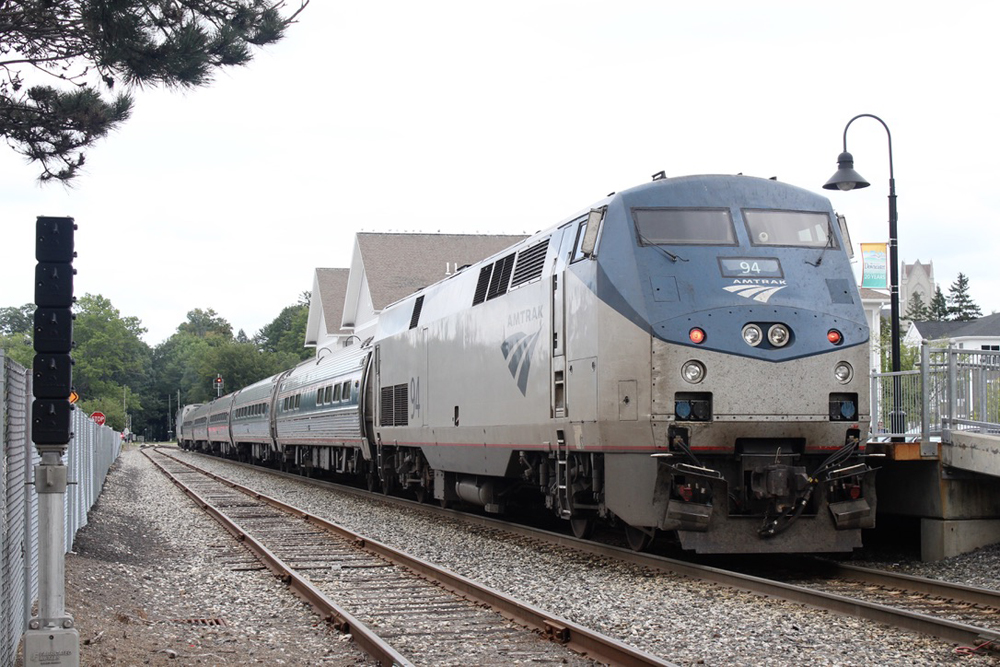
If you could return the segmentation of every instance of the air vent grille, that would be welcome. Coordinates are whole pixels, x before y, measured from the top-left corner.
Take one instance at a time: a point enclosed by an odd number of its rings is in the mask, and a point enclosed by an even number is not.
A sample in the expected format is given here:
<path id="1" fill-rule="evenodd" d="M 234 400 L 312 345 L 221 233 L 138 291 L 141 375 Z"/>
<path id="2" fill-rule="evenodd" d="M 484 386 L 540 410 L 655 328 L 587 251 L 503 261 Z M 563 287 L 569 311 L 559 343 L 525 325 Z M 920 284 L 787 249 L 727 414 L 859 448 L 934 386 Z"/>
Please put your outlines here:
<path id="1" fill-rule="evenodd" d="M 544 266 L 544 262 L 548 247 L 549 239 L 545 239 L 532 246 L 523 250 L 518 253 L 517 262 L 511 284 L 511 288 L 533 280 L 541 276 Z"/>
<path id="2" fill-rule="evenodd" d="M 408 384 L 403 384 L 380 388 L 380 426 L 408 426 Z"/>
<path id="3" fill-rule="evenodd" d="M 420 295 L 415 301 L 409 327 L 409 329 L 413 329 L 418 325 L 424 299 L 424 295 Z"/>

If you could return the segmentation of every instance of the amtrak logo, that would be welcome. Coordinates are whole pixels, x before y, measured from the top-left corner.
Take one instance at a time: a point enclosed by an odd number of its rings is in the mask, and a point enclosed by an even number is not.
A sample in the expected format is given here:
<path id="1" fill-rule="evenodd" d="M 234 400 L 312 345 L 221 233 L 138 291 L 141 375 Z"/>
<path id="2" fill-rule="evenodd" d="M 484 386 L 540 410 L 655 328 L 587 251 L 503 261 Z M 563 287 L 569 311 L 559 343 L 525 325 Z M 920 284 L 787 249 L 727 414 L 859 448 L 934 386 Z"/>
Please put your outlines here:
<path id="1" fill-rule="evenodd" d="M 505 339 L 501 346 L 501 350 L 508 363 L 508 368 L 522 395 L 526 395 L 526 390 L 531 361 L 531 357 L 539 337 L 540 331 L 533 334 L 516 333 Z"/>
<path id="2" fill-rule="evenodd" d="M 788 286 L 784 280 L 757 280 L 752 282 L 739 283 L 724 287 L 726 291 L 766 304 L 773 295 Z"/>

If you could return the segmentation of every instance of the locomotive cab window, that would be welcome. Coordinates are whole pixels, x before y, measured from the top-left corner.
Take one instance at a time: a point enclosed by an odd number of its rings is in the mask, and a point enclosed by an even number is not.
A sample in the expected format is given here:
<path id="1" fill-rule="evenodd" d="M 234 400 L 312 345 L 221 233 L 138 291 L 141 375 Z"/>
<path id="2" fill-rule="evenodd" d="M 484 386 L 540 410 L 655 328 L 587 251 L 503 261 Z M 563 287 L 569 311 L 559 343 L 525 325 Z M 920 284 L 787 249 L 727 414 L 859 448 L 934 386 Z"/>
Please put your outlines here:
<path id="1" fill-rule="evenodd" d="M 728 209 L 645 208 L 633 208 L 632 212 L 640 245 L 647 246 L 652 245 L 691 244 L 704 245 L 737 245 L 731 213 Z"/>
<path id="2" fill-rule="evenodd" d="M 754 210 L 744 209 L 742 213 L 747 225 L 751 242 L 754 246 L 783 246 L 817 248 L 839 248 L 838 242 L 833 232 L 832 223 L 828 214 L 820 212 L 766 210 Z"/>

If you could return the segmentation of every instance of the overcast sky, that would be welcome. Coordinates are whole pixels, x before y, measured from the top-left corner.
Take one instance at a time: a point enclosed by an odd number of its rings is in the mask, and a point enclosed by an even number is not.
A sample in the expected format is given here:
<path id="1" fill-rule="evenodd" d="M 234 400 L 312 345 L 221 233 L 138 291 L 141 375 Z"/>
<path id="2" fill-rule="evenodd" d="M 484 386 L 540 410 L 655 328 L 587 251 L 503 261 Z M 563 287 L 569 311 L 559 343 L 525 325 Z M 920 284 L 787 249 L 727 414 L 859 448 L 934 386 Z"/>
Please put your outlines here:
<path id="1" fill-rule="evenodd" d="M 741 173 L 769 177 L 829 195 L 836 210 L 846 215 L 855 244 L 888 239 L 888 147 L 885 129 L 871 118 L 853 123 L 847 145 L 870 188 L 847 193 L 820 190 L 836 169 L 845 123 L 861 112 L 879 115 L 890 127 L 898 201 L 900 259 L 934 262 L 935 278 L 945 295 L 960 271 L 969 276 L 972 296 L 985 314 L 1000 310 L 1000 177 L 995 44 L 1000 2 L 814 3 L 790 2 L 545 2 L 338 2 L 313 0 L 282 43 L 260 52 L 246 68 L 220 73 L 210 87 L 188 91 L 137 90 L 134 117 L 88 153 L 87 169 L 71 188 L 36 183 L 38 169 L 1 145 L 0 307 L 33 302 L 34 222 L 36 215 L 71 215 L 78 221 L 76 294 L 102 294 L 124 314 L 141 318 L 151 346 L 165 341 L 193 308 L 211 308 L 251 336 L 310 288 L 315 267 L 347 267 L 356 231 L 530 233 L 554 224 L 605 195 L 648 181 L 652 174 Z"/>

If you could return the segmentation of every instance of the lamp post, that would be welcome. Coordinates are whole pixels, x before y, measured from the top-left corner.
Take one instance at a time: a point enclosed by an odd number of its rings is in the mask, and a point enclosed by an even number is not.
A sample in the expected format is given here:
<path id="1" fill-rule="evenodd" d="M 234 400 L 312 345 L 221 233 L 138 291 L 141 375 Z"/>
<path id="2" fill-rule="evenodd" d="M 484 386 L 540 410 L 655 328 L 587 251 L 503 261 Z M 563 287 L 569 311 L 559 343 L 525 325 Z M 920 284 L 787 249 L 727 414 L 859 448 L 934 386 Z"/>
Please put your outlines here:
<path id="1" fill-rule="evenodd" d="M 823 189 L 847 191 L 867 187 L 871 185 L 853 169 L 853 157 L 847 150 L 847 132 L 852 123 L 859 118 L 866 117 L 875 119 L 885 128 L 888 140 L 889 162 L 889 259 L 891 318 L 891 362 L 893 390 L 893 409 L 890 417 L 892 433 L 901 435 L 904 431 L 900 383 L 898 374 L 900 370 L 900 327 L 897 243 L 897 213 L 892 154 L 891 134 L 887 125 L 881 118 L 871 114 L 861 114 L 851 119 L 845 127 L 843 137 L 843 151 L 838 157 L 838 171 L 824 184 Z M 894 435 L 892 439 L 895 443 L 903 441 L 903 437 Z"/>

